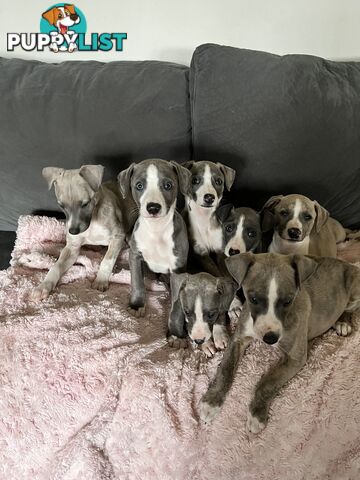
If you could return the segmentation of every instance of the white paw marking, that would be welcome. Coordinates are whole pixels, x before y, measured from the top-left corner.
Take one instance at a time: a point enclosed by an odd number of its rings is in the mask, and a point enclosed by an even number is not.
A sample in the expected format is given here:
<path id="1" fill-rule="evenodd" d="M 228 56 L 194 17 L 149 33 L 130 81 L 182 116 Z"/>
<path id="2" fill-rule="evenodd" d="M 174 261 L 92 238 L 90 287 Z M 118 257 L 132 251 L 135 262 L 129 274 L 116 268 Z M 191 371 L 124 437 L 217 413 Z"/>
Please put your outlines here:
<path id="1" fill-rule="evenodd" d="M 45 299 L 49 296 L 51 290 L 47 287 L 42 285 L 40 285 L 33 290 L 32 291 L 29 296 L 29 300 L 33 302 L 38 302 Z"/>
<path id="2" fill-rule="evenodd" d="M 346 336 L 350 335 L 352 331 L 352 327 L 350 323 L 343 321 L 336 321 L 334 329 L 335 327 L 336 333 L 340 336 Z"/>
<path id="3" fill-rule="evenodd" d="M 179 348 L 177 349 L 183 348 L 187 348 L 188 346 L 188 342 L 186 338 L 181 338 L 174 335 L 170 335 L 167 340 L 170 347 L 175 348 Z"/>
<path id="4" fill-rule="evenodd" d="M 221 408 L 220 406 L 213 406 L 209 404 L 205 401 L 201 401 L 200 404 L 200 419 L 205 423 L 209 424 L 212 422 L 219 412 Z"/>
<path id="5" fill-rule="evenodd" d="M 227 345 L 229 340 L 229 336 L 227 332 L 225 327 L 222 325 L 214 325 L 213 330 L 213 336 L 214 342 L 216 349 L 221 349 L 219 350 L 226 348 Z"/>
<path id="6" fill-rule="evenodd" d="M 210 340 L 205 343 L 201 345 L 200 344 L 200 349 L 204 352 L 206 356 L 210 358 L 211 357 L 216 353 L 216 349 L 214 343 Z"/>
<path id="7" fill-rule="evenodd" d="M 92 284 L 92 288 L 96 289 L 102 292 L 106 291 L 109 287 L 109 283 L 108 279 L 106 279 L 96 278 Z"/>
<path id="8" fill-rule="evenodd" d="M 247 420 L 247 427 L 248 431 L 254 434 L 257 434 L 265 428 L 265 423 L 260 422 L 257 417 L 253 416 L 249 410 Z"/>
<path id="9" fill-rule="evenodd" d="M 242 304 L 239 299 L 235 296 L 229 308 L 228 314 L 232 322 L 237 322 L 238 318 L 239 319 L 242 309 Z"/>

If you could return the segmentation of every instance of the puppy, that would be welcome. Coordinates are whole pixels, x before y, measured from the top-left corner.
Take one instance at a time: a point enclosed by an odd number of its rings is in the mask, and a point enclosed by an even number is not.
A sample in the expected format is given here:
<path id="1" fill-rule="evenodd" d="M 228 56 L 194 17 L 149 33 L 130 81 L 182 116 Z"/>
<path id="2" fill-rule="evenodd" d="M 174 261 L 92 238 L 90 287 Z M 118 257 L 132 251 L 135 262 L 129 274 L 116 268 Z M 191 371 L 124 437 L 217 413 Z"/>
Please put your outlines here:
<path id="1" fill-rule="evenodd" d="M 131 198 L 125 201 L 121 197 L 116 182 L 101 185 L 104 167 L 100 165 L 84 165 L 79 169 L 69 170 L 53 167 L 45 167 L 42 173 L 48 184 L 50 190 L 53 185 L 58 203 L 65 213 L 66 217 L 66 244 L 54 266 L 49 271 L 44 280 L 31 294 L 31 299 L 35 301 L 45 299 L 56 286 L 61 277 L 75 262 L 79 254 L 81 246 L 85 244 L 109 246 L 100 266 L 93 287 L 103 291 L 108 288 L 109 279 L 119 253 L 123 246 L 126 235 L 130 232 L 136 218 L 136 207 Z"/>
<path id="2" fill-rule="evenodd" d="M 200 265 L 202 269 L 214 275 L 220 275 L 219 268 L 209 255 L 213 252 L 217 254 L 223 251 L 223 238 L 221 226 L 216 215 L 216 210 L 223 196 L 224 186 L 229 191 L 235 179 L 235 170 L 220 163 L 215 163 L 207 161 L 192 161 L 181 164 L 191 172 L 191 186 L 185 198 L 185 208 L 183 213 L 188 229 L 190 246 L 195 255 L 195 261 Z"/>
<path id="3" fill-rule="evenodd" d="M 42 14 L 42 17 L 50 23 L 48 24 L 55 26 L 60 34 L 64 35 L 74 33 L 68 28 L 80 22 L 80 18 L 75 10 L 75 6 L 70 4 L 64 4 L 64 7 L 54 7 L 48 10 Z M 77 47 L 76 42 L 70 42 L 67 49 L 70 53 L 74 51 Z M 55 52 L 55 53 L 59 51 L 59 48 L 56 42 L 52 42 L 50 46 L 51 50 Z"/>
<path id="4" fill-rule="evenodd" d="M 236 293 L 236 284 L 229 278 L 215 277 L 207 273 L 200 273 L 192 275 L 185 273 L 171 275 L 171 298 L 172 304 L 168 327 L 168 341 L 170 346 L 177 347 L 186 346 L 186 334 L 210 358 L 218 349 L 225 349 L 229 338 L 226 327 L 226 314 Z"/>
<path id="5" fill-rule="evenodd" d="M 204 421 L 211 421 L 222 405 L 233 381 L 238 363 L 248 344 L 255 338 L 271 345 L 279 344 L 284 355 L 283 359 L 263 376 L 257 385 L 249 410 L 247 426 L 251 432 L 257 433 L 263 429 L 267 422 L 270 403 L 280 388 L 303 367 L 307 359 L 308 341 L 322 334 L 333 326 L 339 335 L 347 336 L 351 331 L 351 313 L 360 309 L 360 269 L 352 265 L 333 258 L 315 257 L 296 255 L 258 254 L 247 253 L 228 258 L 226 262 L 229 272 L 243 289 L 246 297 L 246 303 L 239 322 L 215 378 L 201 402 L 201 416 Z"/>
<path id="6" fill-rule="evenodd" d="M 129 308 L 130 313 L 138 317 L 145 315 L 145 297 L 143 263 L 146 263 L 150 270 L 154 272 L 164 274 L 184 271 L 187 265 L 188 245 L 186 226 L 180 214 L 175 210 L 178 190 L 186 195 L 189 187 L 191 174 L 187 169 L 174 162 L 158 159 L 150 159 L 132 165 L 117 176 L 121 191 L 124 198 L 132 197 L 139 209 L 139 217 L 134 227 L 130 242 L 130 249 L 131 293 Z"/>
<path id="7" fill-rule="evenodd" d="M 304 196 L 298 194 L 285 196 L 280 195 L 271 197 L 265 204 L 262 210 L 263 222 L 263 231 L 274 229 L 272 240 L 268 250 L 270 252 L 284 254 L 290 254 L 294 253 L 336 257 L 337 253 L 337 244 L 345 240 L 346 236 L 346 231 L 339 222 L 329 216 L 329 212 L 316 202 L 311 200 Z"/>

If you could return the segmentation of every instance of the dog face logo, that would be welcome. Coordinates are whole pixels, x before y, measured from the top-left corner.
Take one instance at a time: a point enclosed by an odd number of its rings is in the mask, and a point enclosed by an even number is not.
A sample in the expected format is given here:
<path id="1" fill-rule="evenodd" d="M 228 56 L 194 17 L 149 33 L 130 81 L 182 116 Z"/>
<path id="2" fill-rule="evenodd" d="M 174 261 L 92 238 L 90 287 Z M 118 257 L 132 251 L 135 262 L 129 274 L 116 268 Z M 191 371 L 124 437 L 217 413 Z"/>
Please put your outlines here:
<path id="1" fill-rule="evenodd" d="M 42 14 L 42 17 L 46 19 L 49 23 L 57 28 L 59 33 L 63 34 L 68 33 L 69 27 L 73 26 L 76 24 L 80 23 L 80 16 L 76 13 L 74 5 L 66 4 L 61 7 L 54 7 L 47 11 Z"/>

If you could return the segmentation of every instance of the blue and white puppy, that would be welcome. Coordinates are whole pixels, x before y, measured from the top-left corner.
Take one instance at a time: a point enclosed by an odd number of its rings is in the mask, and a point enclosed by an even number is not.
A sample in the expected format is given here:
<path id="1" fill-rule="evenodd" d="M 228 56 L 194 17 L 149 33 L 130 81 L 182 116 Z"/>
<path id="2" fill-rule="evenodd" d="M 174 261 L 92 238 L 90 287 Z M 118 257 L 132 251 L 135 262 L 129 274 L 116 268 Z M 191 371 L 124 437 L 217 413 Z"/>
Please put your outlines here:
<path id="1" fill-rule="evenodd" d="M 129 260 L 131 276 L 131 294 L 129 306 L 129 311 L 137 317 L 144 316 L 145 310 L 144 262 L 152 272 L 164 274 L 185 271 L 187 263 L 188 251 L 188 242 L 186 226 L 182 217 L 176 210 L 176 202 L 179 189 L 185 195 L 189 188 L 191 174 L 187 169 L 174 162 L 158 159 L 148 159 L 137 164 L 133 164 L 118 175 L 118 179 L 120 190 L 124 198 L 131 195 L 139 210 L 139 217 L 134 227 L 130 242 L 130 255 Z"/>

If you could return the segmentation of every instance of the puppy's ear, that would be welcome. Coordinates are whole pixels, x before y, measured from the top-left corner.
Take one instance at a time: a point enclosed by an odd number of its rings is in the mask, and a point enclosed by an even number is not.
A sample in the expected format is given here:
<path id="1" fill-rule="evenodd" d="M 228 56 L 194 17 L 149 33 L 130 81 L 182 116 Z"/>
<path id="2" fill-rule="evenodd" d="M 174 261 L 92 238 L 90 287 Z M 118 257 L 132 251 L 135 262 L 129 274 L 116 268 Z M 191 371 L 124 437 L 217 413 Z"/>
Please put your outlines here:
<path id="1" fill-rule="evenodd" d="M 318 266 L 317 262 L 308 256 L 300 255 L 296 254 L 292 256 L 291 264 L 295 271 L 295 279 L 297 287 L 301 288 L 302 283 L 308 279 L 316 270 Z"/>
<path id="2" fill-rule="evenodd" d="M 56 180 L 63 174 L 64 170 L 63 168 L 51 167 L 46 167 L 42 169 L 42 174 L 48 184 L 48 189 L 50 190 Z"/>
<path id="3" fill-rule="evenodd" d="M 221 225 L 222 224 L 223 224 L 225 220 L 229 217 L 230 213 L 233 209 L 234 208 L 232 204 L 226 204 L 224 205 L 223 205 L 218 208 L 217 209 L 215 213 L 217 218 Z"/>
<path id="4" fill-rule="evenodd" d="M 179 188 L 181 192 L 184 196 L 188 195 L 190 186 L 191 178 L 192 177 L 191 173 L 188 169 L 181 165 L 173 161 L 170 161 L 171 166 L 172 165 L 176 172 L 178 177 L 179 184 Z"/>
<path id="5" fill-rule="evenodd" d="M 236 255 L 226 258 L 225 263 L 228 270 L 231 275 L 235 280 L 239 286 L 241 286 L 252 265 L 255 263 L 255 258 L 254 253 L 248 252 L 238 255 Z"/>
<path id="6" fill-rule="evenodd" d="M 136 164 L 132 163 L 128 168 L 120 172 L 117 177 L 119 188 L 123 198 L 125 199 L 130 192 L 131 190 L 130 185 L 131 187 L 131 179 Z"/>
<path id="7" fill-rule="evenodd" d="M 56 20 L 55 17 L 55 11 L 57 10 L 56 6 L 55 8 L 50 8 L 52 9 L 48 10 L 42 14 L 42 17 L 46 20 L 47 20 L 50 25 L 55 25 Z"/>
<path id="8" fill-rule="evenodd" d="M 70 14 L 76 14 L 75 7 L 73 4 L 65 4 L 64 7 L 65 9 L 69 10 Z"/>
<path id="9" fill-rule="evenodd" d="M 313 201 L 316 213 L 316 217 L 314 226 L 317 233 L 319 233 L 324 224 L 326 223 L 329 217 L 329 212 L 316 201 Z"/>
<path id="10" fill-rule="evenodd" d="M 185 285 L 188 278 L 188 274 L 184 273 L 180 274 L 172 273 L 170 277 L 171 299 L 173 305 L 178 299 L 180 291 Z"/>
<path id="11" fill-rule="evenodd" d="M 90 186 L 94 192 L 97 192 L 100 188 L 104 172 L 104 167 L 101 165 L 84 165 L 80 168 L 79 172 L 80 176 L 82 176 L 87 182 Z"/>
<path id="12" fill-rule="evenodd" d="M 228 312 L 230 305 L 233 300 L 237 290 L 237 285 L 232 279 L 224 277 L 219 277 L 216 282 L 216 287 L 218 292 L 220 296 L 220 310 L 223 312 Z"/>
<path id="13" fill-rule="evenodd" d="M 261 222 L 261 228 L 262 232 L 267 232 L 273 229 L 274 225 L 274 209 L 280 202 L 284 195 L 276 195 L 267 200 L 263 206 L 260 212 L 259 211 Z"/>
<path id="14" fill-rule="evenodd" d="M 193 161 L 188 161 L 181 163 L 181 167 L 182 166 L 190 171 L 193 166 L 195 162 L 196 161 L 191 160 Z"/>
<path id="15" fill-rule="evenodd" d="M 231 188 L 235 179 L 236 174 L 235 170 L 227 166 L 220 163 L 217 163 L 218 168 L 220 169 L 224 176 L 225 184 L 227 190 L 230 191 Z"/>

